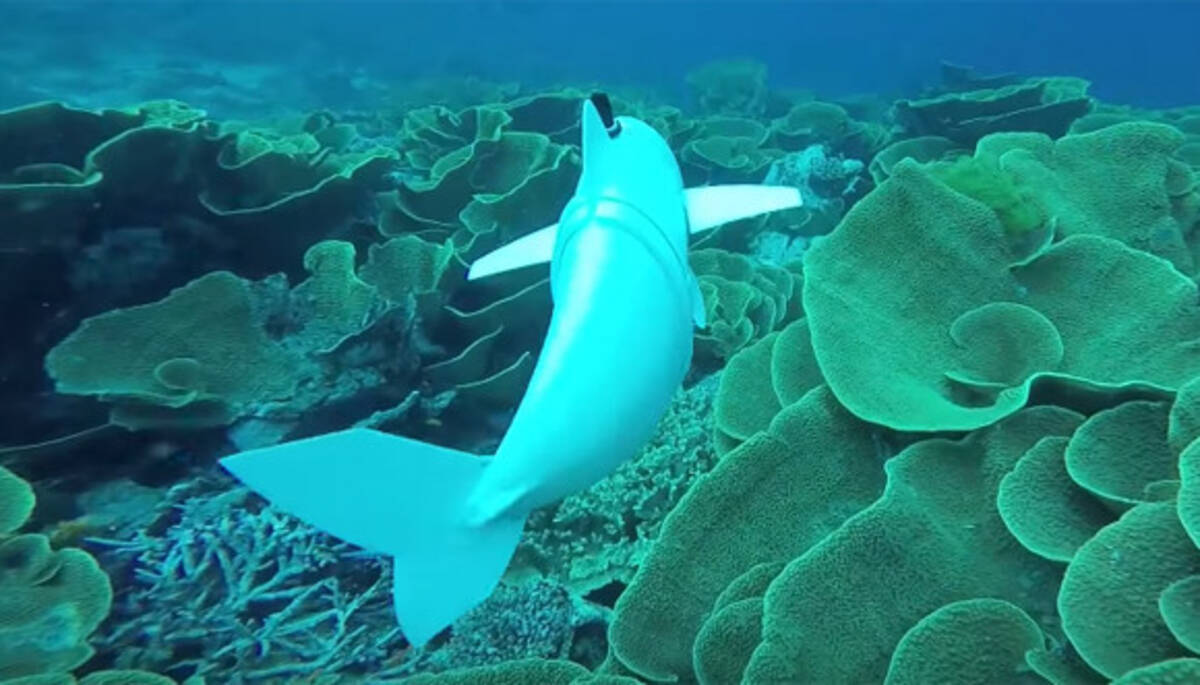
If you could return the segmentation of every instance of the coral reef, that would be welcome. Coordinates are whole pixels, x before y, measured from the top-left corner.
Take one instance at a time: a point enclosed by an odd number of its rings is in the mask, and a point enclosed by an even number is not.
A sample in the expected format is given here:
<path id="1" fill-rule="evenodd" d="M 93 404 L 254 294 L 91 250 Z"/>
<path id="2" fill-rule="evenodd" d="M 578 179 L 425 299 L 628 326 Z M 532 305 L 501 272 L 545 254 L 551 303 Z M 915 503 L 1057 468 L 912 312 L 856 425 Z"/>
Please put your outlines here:
<path id="1" fill-rule="evenodd" d="M 688 184 L 762 182 L 799 188 L 805 207 L 726 225 L 693 239 L 689 255 L 710 324 L 695 334 L 693 367 L 650 444 L 603 481 L 533 513 L 501 586 L 483 603 L 419 650 L 407 644 L 390 606 L 391 562 L 315 532 L 220 475 L 213 462 L 228 452 L 363 425 L 483 454 L 495 450 L 530 375 L 552 305 L 547 272 L 539 266 L 467 283 L 465 266 L 490 249 L 554 222 L 579 173 L 578 86 L 533 90 L 509 84 L 423 82 L 387 90 L 355 79 L 356 107 L 232 121 L 172 99 L 99 110 L 46 101 L 0 112 L 0 307 L 9 341 L 0 351 L 0 463 L 0 681 L 33 683 L 333 683 L 634 685 L 638 683 L 1190 683 L 1200 670 L 1200 182 L 1200 109 L 1145 110 L 1098 100 L 1082 78 L 981 74 L 947 63 L 941 86 L 891 103 L 874 96 L 828 100 L 772 86 L 765 64 L 739 59 L 702 65 L 686 79 L 694 100 L 679 108 L 646 93 L 614 92 L 614 109 L 644 119 L 667 139 Z"/>
<path id="2" fill-rule="evenodd" d="M 105 572 L 91 555 L 78 548 L 52 549 L 46 535 L 16 532 L 27 522 L 35 506 L 35 496 L 30 485 L 7 469 L 0 467 L 0 557 L 3 561 L 0 582 L 3 586 L 0 604 L 0 680 L 47 674 L 66 674 L 92 657 L 94 650 L 89 641 L 92 633 L 109 612 L 113 598 L 113 590 Z"/>
<path id="3" fill-rule="evenodd" d="M 1163 123 L 1126 122 L 1052 141 L 1041 134 L 993 134 L 977 141 L 973 164 L 996 165 L 1011 175 L 1002 182 L 938 180 L 944 161 L 900 159 L 879 187 L 853 207 L 834 231 L 804 255 L 803 318 L 735 353 L 724 372 L 714 408 L 721 461 L 668 515 L 659 538 L 615 608 L 610 640 L 620 665 L 647 679 L 698 682 L 1080 682 L 1183 678 L 1194 669 L 1191 594 L 1200 555 L 1190 531 L 1196 503 L 1190 479 L 1198 443 L 1194 413 L 1200 373 L 1200 307 L 1189 254 L 1197 217 L 1179 210 L 1194 201 L 1195 183 L 1173 156 L 1183 137 Z M 1005 225 L 1006 204 L 979 188 L 1029 202 L 1052 220 L 1037 244 L 1015 245 Z M 1114 192 L 1100 198 L 1073 179 L 1102 173 Z M 1159 241 L 1141 240 L 1150 224 Z"/>
<path id="4" fill-rule="evenodd" d="M 120 668 L 140 668 L 227 683 L 271 682 L 320 670 L 370 672 L 402 651 L 402 638 L 394 624 L 390 601 L 391 574 L 381 562 L 364 556 L 349 570 L 338 570 L 351 549 L 254 500 L 247 490 L 222 483 L 187 483 L 169 491 L 158 515 L 129 539 L 87 539 L 110 564 L 132 580 L 118 590 L 111 619 L 99 642 L 101 653 Z"/>

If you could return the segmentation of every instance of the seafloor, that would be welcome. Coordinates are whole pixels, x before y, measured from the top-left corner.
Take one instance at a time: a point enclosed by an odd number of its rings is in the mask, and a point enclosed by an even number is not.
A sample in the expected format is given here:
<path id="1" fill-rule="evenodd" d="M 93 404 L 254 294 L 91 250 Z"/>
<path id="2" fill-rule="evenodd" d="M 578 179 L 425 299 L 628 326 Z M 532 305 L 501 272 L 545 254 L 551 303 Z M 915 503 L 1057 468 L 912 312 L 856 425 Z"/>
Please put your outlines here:
<path id="1" fill-rule="evenodd" d="M 437 685 L 609 685 L 663 682 L 758 685 L 1200 683 L 1200 269 L 1200 107 L 1151 111 L 1090 97 L 1088 81 L 1068 76 L 983 75 L 945 64 L 942 85 L 895 101 L 872 95 L 830 100 L 772 86 L 763 64 L 733 60 L 703 65 L 687 78 L 690 102 L 671 102 L 650 92 L 612 91 L 616 113 L 647 120 L 675 149 L 687 185 L 764 182 L 799 187 L 806 207 L 730 224 L 699 237 L 689 255 L 708 309 L 687 381 L 646 449 L 595 486 L 534 513 L 500 590 L 424 648 L 411 649 L 391 613 L 391 563 L 327 538 L 268 505 L 215 466 L 221 455 L 361 425 L 483 454 L 495 448 L 530 375 L 551 308 L 544 268 L 467 283 L 463 269 L 475 257 L 557 218 L 579 175 L 579 103 L 597 83 L 538 89 L 461 79 L 405 84 L 355 82 L 361 105 L 331 110 L 212 116 L 254 96 L 218 78 L 183 100 L 127 101 L 115 83 L 83 104 L 35 100 L 0 113 L 0 464 L 0 683 L 398 683 Z"/>

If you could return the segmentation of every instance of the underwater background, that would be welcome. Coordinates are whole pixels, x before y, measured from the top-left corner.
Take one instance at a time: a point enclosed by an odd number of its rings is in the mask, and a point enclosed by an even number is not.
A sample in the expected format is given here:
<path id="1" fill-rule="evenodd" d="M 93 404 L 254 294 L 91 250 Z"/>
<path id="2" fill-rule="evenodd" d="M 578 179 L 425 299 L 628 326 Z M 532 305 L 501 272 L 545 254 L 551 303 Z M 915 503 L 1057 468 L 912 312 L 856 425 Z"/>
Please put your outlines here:
<path id="1" fill-rule="evenodd" d="M 41 2 L 0 2 L 0 684 L 403 683 L 410 685 L 630 685 L 665 682 L 719 685 L 1200 683 L 1200 2 L 208 2 L 200 0 Z M 806 206 L 729 224 L 695 237 L 688 257 L 704 297 L 708 326 L 695 332 L 693 364 L 652 441 L 600 483 L 532 514 L 500 588 L 425 647 L 408 645 L 391 608 L 391 561 L 330 538 L 269 505 L 216 464 L 231 453 L 361 425 L 483 455 L 495 452 L 534 367 L 552 307 L 545 268 L 528 268 L 468 283 L 465 268 L 478 256 L 557 219 L 580 174 L 580 104 L 596 89 L 610 94 L 616 114 L 644 119 L 669 142 L 688 186 L 757 182 L 799 188 Z"/>

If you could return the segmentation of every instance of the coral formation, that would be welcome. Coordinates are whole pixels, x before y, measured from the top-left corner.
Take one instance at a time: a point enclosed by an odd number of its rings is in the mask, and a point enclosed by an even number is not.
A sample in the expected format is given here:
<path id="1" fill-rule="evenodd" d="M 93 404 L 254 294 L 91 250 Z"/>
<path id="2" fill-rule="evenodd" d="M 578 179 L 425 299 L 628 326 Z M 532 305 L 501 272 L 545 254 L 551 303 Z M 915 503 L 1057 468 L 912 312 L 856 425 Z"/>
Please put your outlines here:
<path id="1" fill-rule="evenodd" d="M 146 668 L 165 673 L 201 676 L 216 682 L 269 682 L 310 673 L 315 669 L 362 671 L 376 668 L 401 651 L 402 639 L 397 629 L 377 631 L 392 619 L 389 594 L 391 578 L 384 565 L 368 557 L 356 564 L 353 573 L 338 571 L 340 560 L 349 548 L 253 500 L 244 488 L 213 490 L 218 484 L 184 484 L 169 492 L 157 515 L 129 540 L 90 539 L 109 563 L 133 579 L 117 592 L 111 627 L 103 633 L 101 647 L 119 668 Z"/>
<path id="2" fill-rule="evenodd" d="M 88 553 L 78 548 L 52 549 L 46 535 L 17 532 L 26 522 L 34 508 L 35 500 L 32 487 L 9 470 L 0 467 L 0 566 L 0 583 L 3 587 L 0 603 L 0 680 L 47 674 L 66 674 L 92 657 L 94 650 L 89 641 L 96 628 L 108 614 L 112 603 L 113 591 L 107 574 Z"/>
<path id="3" fill-rule="evenodd" d="M 400 682 L 410 685 L 635 685 L 639 683 L 1191 683 L 1200 667 L 1200 293 L 1200 110 L 1144 110 L 1098 100 L 1082 78 L 983 74 L 945 64 L 941 87 L 890 103 L 876 97 L 824 100 L 771 85 L 765 64 L 738 59 L 702 65 L 686 79 L 694 101 L 677 108 L 647 93 L 613 93 L 614 110 L 647 120 L 668 141 L 687 184 L 762 182 L 799 188 L 805 207 L 723 226 L 694 240 L 689 253 L 709 324 L 695 333 L 693 366 L 651 443 L 593 487 L 534 512 L 503 583 L 489 599 L 420 650 L 409 647 L 390 607 L 391 562 L 326 537 L 213 474 L 215 459 L 232 451 L 364 425 L 484 454 L 493 451 L 529 378 L 553 302 L 545 268 L 532 267 L 468 283 L 465 266 L 490 249 L 555 222 L 580 173 L 578 87 L 535 89 L 473 81 L 435 92 L 424 82 L 393 91 L 378 106 L 232 121 L 171 99 L 95 111 L 49 101 L 0 112 L 0 290 L 8 343 L 0 351 L 0 399 L 5 405 L 0 494 L 0 680 L 17 683 Z"/>

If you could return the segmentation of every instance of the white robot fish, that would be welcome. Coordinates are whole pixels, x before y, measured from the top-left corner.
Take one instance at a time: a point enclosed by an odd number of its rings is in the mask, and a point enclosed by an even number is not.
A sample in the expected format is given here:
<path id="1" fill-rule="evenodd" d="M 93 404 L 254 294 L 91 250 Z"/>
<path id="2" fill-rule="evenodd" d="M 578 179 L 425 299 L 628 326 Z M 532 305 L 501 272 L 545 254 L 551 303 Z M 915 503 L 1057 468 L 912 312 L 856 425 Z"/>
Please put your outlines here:
<path id="1" fill-rule="evenodd" d="M 632 117 L 613 117 L 607 97 L 597 94 L 584 101 L 582 115 L 582 171 L 575 192 L 555 225 L 537 230 L 475 261 L 468 272 L 469 280 L 549 261 L 553 312 L 537 363 L 516 413 L 494 456 L 470 454 L 370 429 L 355 428 L 236 454 L 220 460 L 223 466 L 276 507 L 333 536 L 394 559 L 394 608 L 401 628 L 412 645 L 421 646 L 491 594 L 511 559 L 529 512 L 591 486 L 635 454 L 650 439 L 691 363 L 694 324 L 705 327 L 704 303 L 687 259 L 688 235 L 729 221 L 801 205 L 799 190 L 784 186 L 730 185 L 684 189 L 679 167 L 665 140 L 649 125 Z"/>

